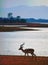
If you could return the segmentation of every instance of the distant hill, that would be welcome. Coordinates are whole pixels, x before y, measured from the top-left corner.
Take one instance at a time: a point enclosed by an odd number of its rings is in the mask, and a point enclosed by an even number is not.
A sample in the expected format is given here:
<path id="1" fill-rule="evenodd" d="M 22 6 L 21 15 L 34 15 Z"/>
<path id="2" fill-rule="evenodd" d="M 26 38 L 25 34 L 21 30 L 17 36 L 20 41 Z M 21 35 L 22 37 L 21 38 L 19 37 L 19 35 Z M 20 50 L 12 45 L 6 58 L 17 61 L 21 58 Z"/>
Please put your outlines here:
<path id="1" fill-rule="evenodd" d="M 29 23 L 39 23 L 44 24 L 48 24 L 48 19 L 39 19 L 29 18 L 25 20 Z"/>

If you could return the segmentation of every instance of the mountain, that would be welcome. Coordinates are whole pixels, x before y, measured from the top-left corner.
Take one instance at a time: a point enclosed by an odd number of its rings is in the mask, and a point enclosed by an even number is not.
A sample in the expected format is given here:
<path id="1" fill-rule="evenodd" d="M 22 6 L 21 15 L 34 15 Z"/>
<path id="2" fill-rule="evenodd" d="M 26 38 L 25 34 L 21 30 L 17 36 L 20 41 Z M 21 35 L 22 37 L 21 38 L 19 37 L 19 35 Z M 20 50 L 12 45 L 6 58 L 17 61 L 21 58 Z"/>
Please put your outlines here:
<path id="1" fill-rule="evenodd" d="M 14 17 L 19 16 L 21 16 L 23 18 L 30 18 L 43 19 L 48 19 L 48 14 L 47 16 L 48 12 L 48 7 L 46 6 L 31 6 L 33 7 L 27 6 L 15 6 L 17 7 L 9 8 L 1 8 L 0 13 L 1 15 L 0 16 L 4 16 L 2 17 L 7 16 L 8 13 L 11 12 L 12 12 Z"/>

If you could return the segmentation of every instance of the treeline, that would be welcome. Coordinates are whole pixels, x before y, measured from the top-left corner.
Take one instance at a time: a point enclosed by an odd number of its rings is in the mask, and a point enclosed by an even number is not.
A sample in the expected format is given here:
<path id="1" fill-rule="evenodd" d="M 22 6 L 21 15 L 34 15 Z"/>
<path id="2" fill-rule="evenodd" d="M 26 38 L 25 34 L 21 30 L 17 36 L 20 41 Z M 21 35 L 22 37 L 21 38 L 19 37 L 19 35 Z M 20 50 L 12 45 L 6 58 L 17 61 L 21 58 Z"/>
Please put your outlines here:
<path id="1" fill-rule="evenodd" d="M 9 12 L 7 18 L 4 18 L 0 17 L 0 25 L 8 24 L 8 25 L 12 24 L 10 25 L 14 24 L 12 25 L 19 24 L 25 24 L 28 23 L 26 24 L 31 23 L 40 23 L 38 24 L 43 23 L 48 23 L 48 19 L 40 19 L 28 18 L 24 19 L 26 18 L 21 18 L 21 16 L 13 17 L 13 13 Z"/>
<path id="2" fill-rule="evenodd" d="M 0 16 L 0 25 L 8 24 L 8 25 L 12 24 L 10 25 L 14 24 L 13 25 L 17 24 L 21 24 L 32 23 L 40 23 L 38 24 L 42 23 L 40 24 L 44 23 L 42 24 L 47 23 L 48 23 L 48 19 L 39 19 L 29 18 L 23 19 L 25 18 L 19 18 L 19 15 L 17 18 L 13 17 L 9 18 L 1 18 Z"/>
<path id="3" fill-rule="evenodd" d="M 26 19 L 22 19 L 12 18 L 0 18 L 0 24 L 3 24 L 1 25 L 6 24 L 17 24 L 22 23 L 26 23 Z"/>

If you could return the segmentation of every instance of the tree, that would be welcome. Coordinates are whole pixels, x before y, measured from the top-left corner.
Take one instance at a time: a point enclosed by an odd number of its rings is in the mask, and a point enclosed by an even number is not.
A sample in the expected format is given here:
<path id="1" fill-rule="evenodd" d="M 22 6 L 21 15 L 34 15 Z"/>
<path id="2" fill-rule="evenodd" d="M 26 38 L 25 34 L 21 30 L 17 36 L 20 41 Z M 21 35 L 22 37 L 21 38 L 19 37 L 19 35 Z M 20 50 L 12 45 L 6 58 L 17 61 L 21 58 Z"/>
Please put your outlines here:
<path id="1" fill-rule="evenodd" d="M 8 18 L 13 18 L 12 14 L 13 15 L 12 13 L 8 13 Z"/>
<path id="2" fill-rule="evenodd" d="M 19 16 L 17 16 L 16 19 L 20 20 L 22 18 Z"/>
<path id="3" fill-rule="evenodd" d="M 21 17 L 19 16 L 16 17 L 16 22 L 20 23 Z"/>
<path id="4" fill-rule="evenodd" d="M 26 19 L 21 19 L 21 23 L 26 23 Z"/>

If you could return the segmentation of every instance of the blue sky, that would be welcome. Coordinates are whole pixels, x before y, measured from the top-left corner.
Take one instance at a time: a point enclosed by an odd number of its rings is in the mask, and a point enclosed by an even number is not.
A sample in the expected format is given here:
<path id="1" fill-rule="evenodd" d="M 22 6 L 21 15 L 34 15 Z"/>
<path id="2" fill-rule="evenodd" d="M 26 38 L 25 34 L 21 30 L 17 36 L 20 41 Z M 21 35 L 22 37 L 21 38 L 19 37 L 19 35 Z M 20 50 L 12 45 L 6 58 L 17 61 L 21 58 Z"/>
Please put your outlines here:
<path id="1" fill-rule="evenodd" d="M 24 5 L 24 6 L 28 6 L 29 7 L 30 6 L 30 7 L 33 7 L 33 6 L 45 6 L 48 7 L 48 0 L 0 0 L 0 17 L 4 17 L 5 16 L 6 17 L 8 12 L 12 12 L 14 14 L 15 14 L 13 10 L 12 11 L 8 10 L 9 8 L 13 8 L 18 6 L 21 6 Z M 44 17 L 44 15 L 43 15 L 43 18 L 48 18 L 48 16 L 47 17 Z M 47 14 L 46 10 L 45 13 Z M 23 14 L 21 16 L 23 16 Z M 24 16 L 25 18 L 26 16 Z M 16 12 L 19 13 L 19 12 Z M 7 10 L 6 9 L 7 8 Z M 8 10 L 8 11 L 7 10 Z M 26 15 L 27 15 L 27 14 Z M 28 15 L 29 15 L 29 14 Z M 42 18 L 42 17 L 41 18 Z"/>

